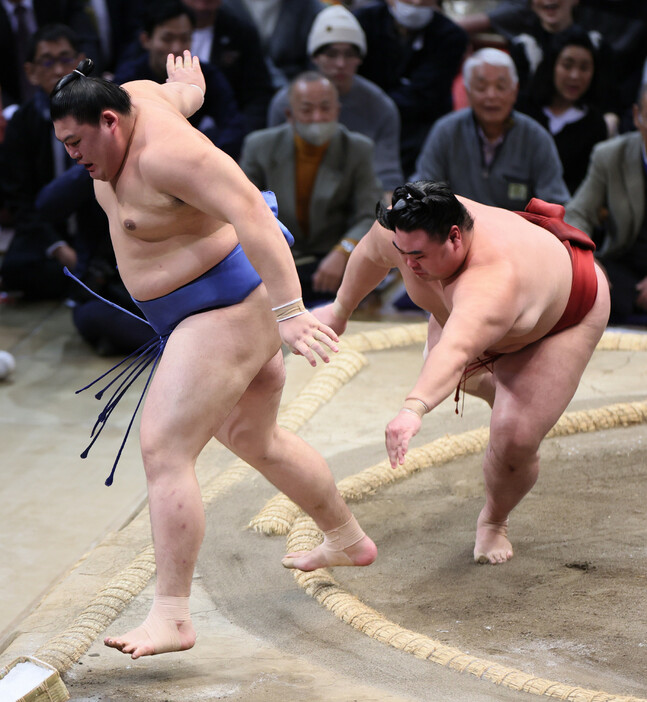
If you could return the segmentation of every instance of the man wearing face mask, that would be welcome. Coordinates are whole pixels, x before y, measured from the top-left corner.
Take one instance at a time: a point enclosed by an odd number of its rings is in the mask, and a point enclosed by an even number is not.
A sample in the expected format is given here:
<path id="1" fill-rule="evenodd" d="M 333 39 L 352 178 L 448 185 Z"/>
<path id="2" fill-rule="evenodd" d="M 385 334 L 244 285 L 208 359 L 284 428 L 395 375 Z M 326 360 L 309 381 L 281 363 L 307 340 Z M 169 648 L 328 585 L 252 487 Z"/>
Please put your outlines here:
<path id="1" fill-rule="evenodd" d="M 366 36 L 367 48 L 365 58 L 358 70 L 359 74 L 379 85 L 396 103 L 401 117 L 401 152 L 403 169 L 406 176 L 414 172 L 416 158 L 430 128 L 437 119 L 452 110 L 452 86 L 466 50 L 468 40 L 466 32 L 437 9 L 438 0 L 382 0 L 359 8 L 354 12 Z"/>
<path id="2" fill-rule="evenodd" d="M 382 187 L 374 172 L 373 159 L 373 142 L 363 135 L 349 131 L 338 122 L 340 107 L 336 87 L 319 72 L 300 73 L 290 84 L 289 97 L 288 123 L 251 133 L 245 140 L 239 166 L 260 190 L 271 189 L 276 195 L 282 220 L 295 237 L 295 243 L 292 250 L 297 266 L 306 305 L 333 298 L 342 279 L 348 258 L 358 241 L 371 226 L 376 201 L 381 197 Z"/>

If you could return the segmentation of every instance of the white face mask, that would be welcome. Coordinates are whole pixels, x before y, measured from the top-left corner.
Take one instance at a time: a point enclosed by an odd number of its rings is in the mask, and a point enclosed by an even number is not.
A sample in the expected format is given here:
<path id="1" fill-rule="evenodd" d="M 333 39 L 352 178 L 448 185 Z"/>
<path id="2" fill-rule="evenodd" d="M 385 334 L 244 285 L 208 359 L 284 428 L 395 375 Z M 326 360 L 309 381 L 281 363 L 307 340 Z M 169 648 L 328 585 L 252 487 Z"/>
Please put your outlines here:
<path id="1" fill-rule="evenodd" d="M 338 129 L 338 121 L 311 123 L 306 123 L 295 121 L 294 126 L 297 134 L 305 141 L 316 146 L 320 146 L 330 141 L 334 136 Z"/>
<path id="2" fill-rule="evenodd" d="M 389 6 L 389 10 L 396 21 L 405 28 L 414 30 L 423 28 L 430 22 L 433 16 L 434 9 L 431 7 L 420 7 L 401 2 L 401 0 L 395 0 L 394 4 Z"/>

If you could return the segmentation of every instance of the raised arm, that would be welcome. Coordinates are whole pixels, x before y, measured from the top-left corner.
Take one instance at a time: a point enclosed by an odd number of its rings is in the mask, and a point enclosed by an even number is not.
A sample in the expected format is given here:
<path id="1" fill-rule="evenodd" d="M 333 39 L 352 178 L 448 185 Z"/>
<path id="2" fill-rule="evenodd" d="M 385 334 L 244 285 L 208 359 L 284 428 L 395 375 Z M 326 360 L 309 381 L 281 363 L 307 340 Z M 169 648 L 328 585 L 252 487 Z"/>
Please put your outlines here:
<path id="1" fill-rule="evenodd" d="M 192 56 L 190 50 L 185 50 L 182 56 L 175 57 L 172 53 L 168 55 L 166 65 L 168 78 L 163 88 L 169 101 L 187 118 L 194 114 L 203 105 L 206 85 L 198 56 Z"/>

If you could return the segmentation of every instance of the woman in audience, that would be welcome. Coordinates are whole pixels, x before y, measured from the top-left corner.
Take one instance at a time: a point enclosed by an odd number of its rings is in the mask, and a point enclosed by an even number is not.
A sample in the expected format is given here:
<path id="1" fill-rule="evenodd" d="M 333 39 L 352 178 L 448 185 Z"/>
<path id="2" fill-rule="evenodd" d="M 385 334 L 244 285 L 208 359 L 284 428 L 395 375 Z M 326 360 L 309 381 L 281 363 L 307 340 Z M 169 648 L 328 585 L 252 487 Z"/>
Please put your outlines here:
<path id="1" fill-rule="evenodd" d="M 520 102 L 518 108 L 534 118 L 547 128 L 554 138 L 564 170 L 564 179 L 572 195 L 584 178 L 593 146 L 608 137 L 607 126 L 602 113 L 596 108 L 598 84 L 596 78 L 597 53 L 586 31 L 574 25 L 565 31 L 539 66 L 533 79 L 528 98 Z"/>

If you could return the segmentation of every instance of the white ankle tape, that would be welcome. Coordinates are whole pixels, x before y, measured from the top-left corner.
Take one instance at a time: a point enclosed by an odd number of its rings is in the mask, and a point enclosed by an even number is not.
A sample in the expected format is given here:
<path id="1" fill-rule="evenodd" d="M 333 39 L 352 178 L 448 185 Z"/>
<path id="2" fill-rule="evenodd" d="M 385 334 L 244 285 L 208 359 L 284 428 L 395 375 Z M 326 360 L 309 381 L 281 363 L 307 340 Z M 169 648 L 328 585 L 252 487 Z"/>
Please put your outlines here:
<path id="1" fill-rule="evenodd" d="M 352 517 L 344 524 L 332 530 L 324 532 L 323 546 L 328 549 L 334 551 L 342 551 L 360 541 L 365 535 L 354 516 L 350 516 Z"/>
<path id="2" fill-rule="evenodd" d="M 163 596 L 155 595 L 152 610 L 164 620 L 186 621 L 190 619 L 189 597 Z"/>

